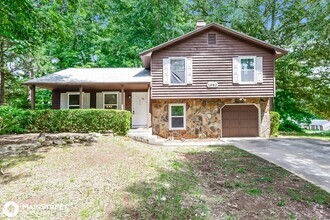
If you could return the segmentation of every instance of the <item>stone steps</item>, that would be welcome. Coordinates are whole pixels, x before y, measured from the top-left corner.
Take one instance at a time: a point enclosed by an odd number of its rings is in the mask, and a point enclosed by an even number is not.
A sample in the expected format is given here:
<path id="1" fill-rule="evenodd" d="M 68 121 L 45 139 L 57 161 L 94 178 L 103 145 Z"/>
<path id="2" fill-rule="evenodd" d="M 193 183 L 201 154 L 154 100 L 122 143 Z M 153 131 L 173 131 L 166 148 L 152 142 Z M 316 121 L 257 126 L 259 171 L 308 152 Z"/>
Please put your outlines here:
<path id="1" fill-rule="evenodd" d="M 139 128 L 137 129 L 132 129 L 128 132 L 128 136 L 133 139 L 140 142 L 147 143 L 153 145 L 164 145 L 164 140 L 156 135 L 152 135 L 152 131 L 151 129 L 143 128 Z"/>

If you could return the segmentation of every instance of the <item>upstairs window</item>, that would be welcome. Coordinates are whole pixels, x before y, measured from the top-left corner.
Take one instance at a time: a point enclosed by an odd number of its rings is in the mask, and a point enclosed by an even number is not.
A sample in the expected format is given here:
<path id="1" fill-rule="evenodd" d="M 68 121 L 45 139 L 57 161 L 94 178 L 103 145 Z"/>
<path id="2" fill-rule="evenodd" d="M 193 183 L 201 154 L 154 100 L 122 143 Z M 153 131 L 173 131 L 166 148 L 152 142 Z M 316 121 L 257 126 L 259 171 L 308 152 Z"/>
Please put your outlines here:
<path id="1" fill-rule="evenodd" d="M 208 44 L 216 44 L 216 34 L 208 34 Z"/>
<path id="2" fill-rule="evenodd" d="M 104 93 L 104 109 L 118 109 L 118 93 Z"/>
<path id="3" fill-rule="evenodd" d="M 254 83 L 255 81 L 255 57 L 242 57 L 241 59 L 240 57 L 241 73 L 241 83 Z"/>
<path id="4" fill-rule="evenodd" d="M 186 84 L 186 59 L 184 58 L 170 58 L 170 84 Z"/>
<path id="5" fill-rule="evenodd" d="M 169 129 L 172 130 L 182 130 L 186 129 L 186 108 L 185 104 L 170 104 L 169 107 Z"/>
<path id="6" fill-rule="evenodd" d="M 163 58 L 163 84 L 166 85 L 180 86 L 183 85 L 189 85 L 193 84 L 193 65 L 192 58 L 190 57 L 170 57 L 168 58 Z"/>
<path id="7" fill-rule="evenodd" d="M 78 94 L 68 94 L 68 108 L 71 109 L 79 109 L 80 107 L 80 95 Z"/>
<path id="8" fill-rule="evenodd" d="M 263 83 L 263 57 L 249 56 L 239 56 L 237 57 L 233 57 L 233 83 L 236 84 L 259 84 Z"/>

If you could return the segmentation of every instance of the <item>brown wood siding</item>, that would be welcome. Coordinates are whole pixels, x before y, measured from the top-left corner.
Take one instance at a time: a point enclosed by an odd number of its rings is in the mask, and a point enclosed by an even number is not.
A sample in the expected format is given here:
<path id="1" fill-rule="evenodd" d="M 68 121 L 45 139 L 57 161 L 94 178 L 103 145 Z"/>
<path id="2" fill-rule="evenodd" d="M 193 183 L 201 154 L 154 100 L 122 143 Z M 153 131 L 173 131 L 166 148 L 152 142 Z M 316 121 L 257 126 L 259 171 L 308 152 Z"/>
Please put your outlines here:
<path id="1" fill-rule="evenodd" d="M 52 109 L 60 109 L 60 91 L 56 90 L 53 90 L 52 93 Z"/>
<path id="2" fill-rule="evenodd" d="M 126 91 L 125 94 L 125 110 L 130 111 L 131 111 L 131 97 L 132 91 Z"/>
<path id="3" fill-rule="evenodd" d="M 90 94 L 90 108 L 96 108 L 96 92 L 95 91 L 91 91 Z"/>
<path id="4" fill-rule="evenodd" d="M 163 49 L 153 53 L 151 61 L 152 86 L 151 99 L 176 98 L 223 98 L 246 97 L 274 97 L 274 66 L 275 54 L 271 51 L 264 49 L 252 44 L 214 30 L 211 30 L 200 34 L 185 41 Z M 243 85 L 233 84 L 232 73 L 232 58 L 236 56 L 250 56 L 248 55 L 263 57 L 263 84 Z M 162 70 L 163 72 L 163 58 L 170 57 L 192 57 L 193 67 L 193 85 L 175 86 L 163 85 Z M 216 44 L 208 44 L 208 34 L 216 33 Z M 217 81 L 219 85 L 218 88 L 207 88 L 206 85 L 208 81 Z"/>

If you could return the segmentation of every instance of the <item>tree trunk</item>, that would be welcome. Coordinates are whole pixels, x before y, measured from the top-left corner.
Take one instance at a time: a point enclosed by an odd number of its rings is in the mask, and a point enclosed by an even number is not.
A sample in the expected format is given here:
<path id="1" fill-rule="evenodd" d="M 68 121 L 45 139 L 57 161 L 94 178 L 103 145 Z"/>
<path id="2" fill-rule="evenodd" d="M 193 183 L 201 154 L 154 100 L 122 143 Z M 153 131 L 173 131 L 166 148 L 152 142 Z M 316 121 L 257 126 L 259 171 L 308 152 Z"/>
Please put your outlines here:
<path id="1" fill-rule="evenodd" d="M 1 80 L 0 87 L 0 105 L 3 105 L 4 103 L 5 87 L 4 89 L 5 84 L 4 86 L 5 77 L 5 73 L 3 69 L 3 67 L 0 68 L 1 69 L 0 72 L 0 82 Z"/>
<path id="2" fill-rule="evenodd" d="M 29 68 L 27 68 L 29 71 L 29 78 L 30 80 L 35 78 L 34 68 L 33 65 L 34 59 L 32 58 L 32 54 L 31 57 L 26 60 L 28 60 L 27 63 L 28 61 L 27 66 Z M 29 87 L 28 92 L 28 101 L 32 102 L 32 92 L 31 87 Z"/>
<path id="3" fill-rule="evenodd" d="M 273 0 L 272 4 L 271 17 L 271 25 L 270 30 L 273 31 L 275 26 L 276 20 L 276 0 Z"/>
<path id="4" fill-rule="evenodd" d="M 4 104 L 5 90 L 5 70 L 4 53 L 4 42 L 0 37 L 0 105 L 2 105 Z"/>

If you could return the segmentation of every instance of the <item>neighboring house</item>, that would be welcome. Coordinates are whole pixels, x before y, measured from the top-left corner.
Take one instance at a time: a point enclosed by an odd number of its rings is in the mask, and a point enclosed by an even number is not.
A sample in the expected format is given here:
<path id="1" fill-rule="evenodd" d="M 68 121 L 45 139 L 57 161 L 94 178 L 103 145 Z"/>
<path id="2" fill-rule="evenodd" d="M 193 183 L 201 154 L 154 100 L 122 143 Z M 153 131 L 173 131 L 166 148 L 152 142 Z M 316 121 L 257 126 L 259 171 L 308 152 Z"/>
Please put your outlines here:
<path id="1" fill-rule="evenodd" d="M 275 60 L 288 52 L 283 49 L 214 23 L 207 25 L 203 22 L 199 21 L 195 30 L 172 40 L 140 53 L 144 68 L 93 68 L 89 69 L 77 68 L 66 69 L 46 76 L 28 81 L 24 84 L 29 85 L 32 90 L 32 98 L 34 102 L 35 86 L 52 90 L 53 109 L 93 108 L 108 109 L 125 109 L 133 112 L 132 127 L 152 127 L 153 133 L 166 138 L 231 137 L 255 136 L 268 137 L 270 132 L 270 99 L 275 96 Z"/>
<path id="2" fill-rule="evenodd" d="M 316 120 L 312 120 L 310 124 L 301 124 L 302 127 L 309 130 L 314 130 L 325 131 L 330 130 L 330 121 L 326 120 L 314 119 Z"/>

